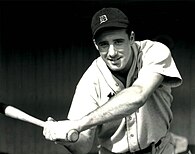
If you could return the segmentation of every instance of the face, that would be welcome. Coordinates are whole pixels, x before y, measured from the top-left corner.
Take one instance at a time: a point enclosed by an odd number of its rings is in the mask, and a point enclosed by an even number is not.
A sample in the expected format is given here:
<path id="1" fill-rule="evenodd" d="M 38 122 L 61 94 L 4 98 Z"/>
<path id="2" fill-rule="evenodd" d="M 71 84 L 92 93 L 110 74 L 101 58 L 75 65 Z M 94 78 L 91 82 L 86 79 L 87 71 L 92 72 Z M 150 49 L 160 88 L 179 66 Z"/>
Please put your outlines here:
<path id="1" fill-rule="evenodd" d="M 121 72 L 129 70 L 130 67 L 133 59 L 133 52 L 131 48 L 131 46 L 134 41 L 134 37 L 133 35 L 133 39 L 129 39 L 132 38 L 132 37 L 128 35 L 125 29 L 122 29 L 118 30 L 114 30 L 106 31 L 102 33 L 99 35 L 98 36 L 95 41 L 96 46 L 99 51 L 100 55 L 103 59 L 109 68 L 113 71 L 117 71 Z"/>

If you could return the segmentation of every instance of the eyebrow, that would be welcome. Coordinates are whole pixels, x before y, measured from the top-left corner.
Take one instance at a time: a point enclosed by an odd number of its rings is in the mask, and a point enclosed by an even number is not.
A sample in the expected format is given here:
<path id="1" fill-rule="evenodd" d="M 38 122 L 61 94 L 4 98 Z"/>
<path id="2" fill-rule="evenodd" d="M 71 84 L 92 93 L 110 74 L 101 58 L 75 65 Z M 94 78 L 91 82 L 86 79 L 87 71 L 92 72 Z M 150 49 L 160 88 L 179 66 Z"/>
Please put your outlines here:
<path id="1" fill-rule="evenodd" d="M 109 41 L 100 41 L 98 42 L 96 43 L 98 44 L 107 43 Z"/>
<path id="2" fill-rule="evenodd" d="M 119 41 L 117 40 L 122 41 L 126 39 L 123 38 L 119 38 L 112 40 L 115 41 Z M 104 40 L 106 41 L 100 41 L 96 43 L 98 44 L 105 43 L 109 41 Z"/>

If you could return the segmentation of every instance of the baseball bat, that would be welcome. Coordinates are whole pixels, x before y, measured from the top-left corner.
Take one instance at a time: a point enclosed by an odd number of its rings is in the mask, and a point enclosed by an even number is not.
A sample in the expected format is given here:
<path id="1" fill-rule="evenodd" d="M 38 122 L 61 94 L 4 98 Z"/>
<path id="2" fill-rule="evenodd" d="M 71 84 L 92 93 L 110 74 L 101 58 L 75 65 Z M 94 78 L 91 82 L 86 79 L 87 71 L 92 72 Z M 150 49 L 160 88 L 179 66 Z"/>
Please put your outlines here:
<path id="1" fill-rule="evenodd" d="M 0 113 L 1 113 L 9 117 L 23 121 L 36 125 L 42 127 L 44 127 L 44 124 L 45 122 L 28 114 L 21 110 L 15 107 L 8 105 L 5 104 L 0 102 Z M 67 140 L 71 142 L 76 142 L 78 140 L 79 136 L 79 134 L 77 130 L 71 130 L 67 133 L 66 138 Z"/>

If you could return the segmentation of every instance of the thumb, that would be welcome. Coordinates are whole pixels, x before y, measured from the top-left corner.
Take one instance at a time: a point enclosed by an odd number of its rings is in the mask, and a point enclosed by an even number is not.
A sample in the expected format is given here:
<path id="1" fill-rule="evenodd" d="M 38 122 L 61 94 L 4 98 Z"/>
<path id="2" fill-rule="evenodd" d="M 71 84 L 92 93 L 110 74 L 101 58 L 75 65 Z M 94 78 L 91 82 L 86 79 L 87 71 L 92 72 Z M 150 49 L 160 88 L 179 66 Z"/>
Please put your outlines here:
<path id="1" fill-rule="evenodd" d="M 48 116 L 47 121 L 55 121 L 54 118 L 50 117 L 49 118 Z"/>

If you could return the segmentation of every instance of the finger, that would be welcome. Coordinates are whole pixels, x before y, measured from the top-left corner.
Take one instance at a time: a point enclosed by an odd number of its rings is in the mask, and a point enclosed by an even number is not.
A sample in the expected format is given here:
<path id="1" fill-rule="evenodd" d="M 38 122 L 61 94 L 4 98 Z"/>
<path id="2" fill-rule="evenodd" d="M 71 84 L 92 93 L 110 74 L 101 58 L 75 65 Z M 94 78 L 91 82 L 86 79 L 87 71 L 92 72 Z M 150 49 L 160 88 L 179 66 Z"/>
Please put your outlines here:
<path id="1" fill-rule="evenodd" d="M 45 139 L 53 141 L 56 141 L 56 134 L 53 132 L 44 132 Z"/>
<path id="2" fill-rule="evenodd" d="M 54 121 L 46 121 L 44 127 L 43 131 L 43 135 L 44 135 L 46 139 L 51 140 L 55 140 L 56 139 L 56 135 L 54 130 L 53 132 L 54 128 L 54 124 L 53 126 Z"/>

